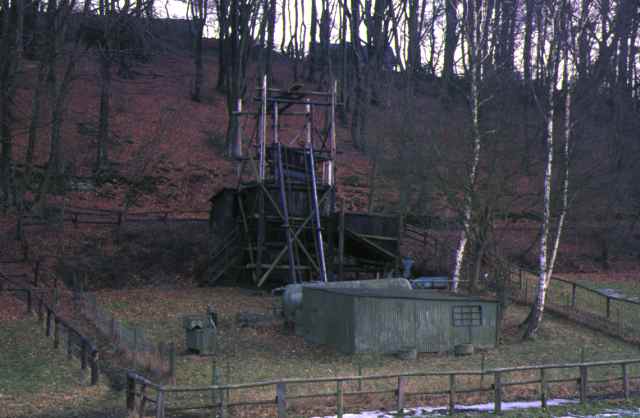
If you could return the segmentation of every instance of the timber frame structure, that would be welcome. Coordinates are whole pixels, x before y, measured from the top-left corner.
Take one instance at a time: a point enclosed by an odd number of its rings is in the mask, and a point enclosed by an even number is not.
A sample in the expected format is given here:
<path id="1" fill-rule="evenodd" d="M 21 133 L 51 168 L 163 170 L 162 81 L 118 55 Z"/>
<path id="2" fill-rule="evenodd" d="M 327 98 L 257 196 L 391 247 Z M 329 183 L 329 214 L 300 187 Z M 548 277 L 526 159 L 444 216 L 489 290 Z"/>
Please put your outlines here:
<path id="1" fill-rule="evenodd" d="M 257 111 L 243 111 L 241 99 L 237 104 L 233 150 L 237 165 L 237 187 L 223 189 L 211 199 L 209 247 L 208 280 L 212 284 L 223 278 L 229 279 L 250 278 L 255 285 L 294 283 L 313 280 L 328 281 L 343 279 L 349 274 L 381 275 L 397 269 L 400 225 L 397 217 L 336 212 L 336 134 L 335 129 L 336 83 L 330 92 L 302 91 L 299 85 L 286 90 L 268 88 L 265 76 L 261 88 L 257 88 L 253 103 L 257 104 Z M 243 120 L 249 126 L 253 120 L 253 135 L 244 137 Z M 302 119 L 305 123 L 287 123 L 295 118 Z"/>

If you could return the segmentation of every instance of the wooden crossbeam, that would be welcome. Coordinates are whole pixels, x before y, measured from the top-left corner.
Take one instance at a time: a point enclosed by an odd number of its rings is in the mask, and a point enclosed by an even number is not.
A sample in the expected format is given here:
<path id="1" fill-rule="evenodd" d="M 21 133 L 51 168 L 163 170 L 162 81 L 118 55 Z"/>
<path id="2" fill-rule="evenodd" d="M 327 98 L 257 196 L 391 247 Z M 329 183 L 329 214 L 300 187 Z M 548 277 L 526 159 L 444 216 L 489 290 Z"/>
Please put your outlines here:
<path id="1" fill-rule="evenodd" d="M 264 282 L 275 267 L 280 261 L 284 255 L 287 251 L 287 246 L 285 246 L 278 254 L 273 262 L 271 266 L 262 276 L 258 282 L 258 287 L 261 287 Z M 293 235 L 295 239 L 298 236 L 306 225 L 312 220 L 313 212 L 306 217 L 304 221 L 297 229 Z M 318 204 L 321 205 L 326 199 L 329 196 L 331 189 L 328 189 L 323 195 Z"/>

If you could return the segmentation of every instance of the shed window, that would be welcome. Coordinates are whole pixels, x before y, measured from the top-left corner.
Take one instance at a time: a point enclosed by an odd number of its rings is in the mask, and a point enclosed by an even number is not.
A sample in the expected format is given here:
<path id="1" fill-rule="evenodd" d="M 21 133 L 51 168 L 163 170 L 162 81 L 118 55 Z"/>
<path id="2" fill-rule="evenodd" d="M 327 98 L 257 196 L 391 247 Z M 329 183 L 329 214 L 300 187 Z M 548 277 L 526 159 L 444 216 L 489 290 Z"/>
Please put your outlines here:
<path id="1" fill-rule="evenodd" d="M 464 306 L 453 306 L 453 325 L 457 327 L 470 326 L 482 326 L 482 307 L 479 305 L 468 305 Z"/>

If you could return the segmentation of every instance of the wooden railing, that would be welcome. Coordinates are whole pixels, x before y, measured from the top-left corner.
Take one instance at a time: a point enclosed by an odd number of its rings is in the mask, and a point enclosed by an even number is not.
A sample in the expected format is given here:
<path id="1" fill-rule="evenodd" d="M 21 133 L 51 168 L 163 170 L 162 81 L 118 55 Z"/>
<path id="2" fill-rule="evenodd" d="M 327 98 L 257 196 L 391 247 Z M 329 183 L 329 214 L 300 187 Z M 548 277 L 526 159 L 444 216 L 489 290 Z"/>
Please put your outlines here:
<path id="1" fill-rule="evenodd" d="M 339 418 L 345 413 L 345 397 L 355 397 L 367 395 L 393 395 L 394 406 L 398 412 L 408 407 L 407 398 L 413 396 L 447 398 L 449 412 L 453 413 L 457 405 L 463 401 L 463 396 L 475 393 L 487 394 L 493 400 L 495 413 L 501 413 L 504 401 L 511 388 L 536 385 L 542 408 L 546 406 L 552 392 L 551 385 L 564 384 L 576 384 L 578 400 L 585 403 L 590 395 L 590 385 L 621 383 L 621 391 L 615 393 L 626 399 L 630 399 L 632 382 L 640 380 L 640 375 L 631 375 L 631 368 L 640 364 L 640 358 L 626 360 L 537 365 L 479 370 L 428 372 L 415 372 L 395 374 L 273 380 L 253 383 L 203 386 L 168 386 L 156 384 L 133 372 L 127 374 L 127 408 L 132 416 L 146 416 L 149 403 L 153 405 L 156 418 L 164 418 L 172 412 L 188 410 L 206 409 L 225 417 L 229 416 L 229 408 L 242 407 L 272 406 L 276 410 L 271 416 L 286 418 L 291 401 L 316 398 L 334 398 L 332 409 Z M 446 389 L 408 392 L 409 381 L 416 378 L 443 379 L 448 383 Z M 336 388 L 330 392 L 310 393 L 288 395 L 292 387 L 310 384 L 328 384 Z M 191 394 L 199 398 L 213 399 L 209 404 L 171 403 L 171 396 L 177 394 Z M 361 382 L 392 379 L 395 383 L 391 389 L 363 391 Z M 249 391 L 266 388 L 275 396 L 268 399 L 255 399 L 240 395 L 231 396 L 232 392 Z M 612 377 L 596 379 L 590 377 L 592 370 L 606 367 L 619 369 L 619 373 Z M 577 372 L 575 376 L 552 377 L 552 371 Z M 479 378 L 480 384 L 476 386 L 468 386 L 469 377 Z M 358 383 L 358 391 L 348 391 L 346 385 L 353 382 Z M 527 380 L 516 380 L 525 373 Z M 422 387 L 431 386 L 423 382 Z M 599 396 L 603 393 L 592 393 Z"/>
<path id="2" fill-rule="evenodd" d="M 598 326 L 592 322 L 596 319 L 607 325 L 607 333 L 623 337 L 640 338 L 640 322 L 636 319 L 640 317 L 640 301 L 608 294 L 577 282 L 553 276 L 547 292 L 547 307 L 556 312 L 578 315 L 582 314 L 591 326 Z M 538 280 L 537 274 L 517 266 L 508 276 L 511 282 L 511 295 L 517 301 L 530 304 L 535 300 Z"/>

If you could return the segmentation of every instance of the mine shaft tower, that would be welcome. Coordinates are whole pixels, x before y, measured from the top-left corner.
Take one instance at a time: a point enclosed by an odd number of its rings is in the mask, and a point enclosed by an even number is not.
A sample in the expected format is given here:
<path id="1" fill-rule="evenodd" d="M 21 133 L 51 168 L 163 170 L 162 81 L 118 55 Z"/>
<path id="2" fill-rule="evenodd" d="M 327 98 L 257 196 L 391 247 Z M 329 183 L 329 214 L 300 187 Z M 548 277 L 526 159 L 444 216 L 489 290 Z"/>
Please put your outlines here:
<path id="1" fill-rule="evenodd" d="M 211 199 L 208 282 L 214 283 L 224 277 L 231 279 L 249 276 L 256 285 L 290 283 L 313 280 L 327 281 L 341 279 L 347 274 L 381 274 L 397 267 L 399 224 L 395 217 L 336 212 L 336 127 L 335 123 L 336 83 L 329 92 L 305 91 L 298 85 L 287 90 L 268 88 L 266 75 L 252 102 L 257 107 L 255 111 L 243 111 L 243 103 L 239 100 L 234 114 L 236 125 L 234 155 L 237 161 L 237 187 L 224 189 Z"/>

